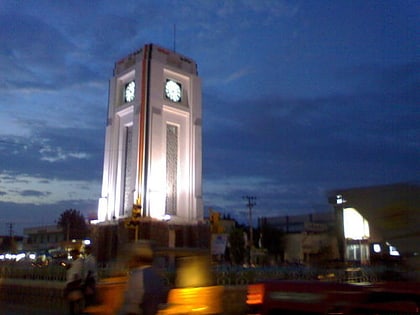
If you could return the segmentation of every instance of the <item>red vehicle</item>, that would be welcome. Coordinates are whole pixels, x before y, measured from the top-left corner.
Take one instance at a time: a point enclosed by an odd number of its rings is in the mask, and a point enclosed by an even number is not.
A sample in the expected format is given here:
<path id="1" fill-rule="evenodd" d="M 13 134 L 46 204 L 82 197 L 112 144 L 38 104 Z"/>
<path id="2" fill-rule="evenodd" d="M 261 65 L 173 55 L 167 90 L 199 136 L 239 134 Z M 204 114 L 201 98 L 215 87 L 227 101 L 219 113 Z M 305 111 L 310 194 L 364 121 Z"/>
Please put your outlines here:
<path id="1" fill-rule="evenodd" d="M 316 281 L 298 281 L 274 280 L 248 285 L 247 302 L 250 314 L 270 315 L 275 314 L 335 314 L 414 314 L 419 313 L 420 299 L 419 283 L 389 283 L 370 285 L 358 285 L 343 283 Z"/>

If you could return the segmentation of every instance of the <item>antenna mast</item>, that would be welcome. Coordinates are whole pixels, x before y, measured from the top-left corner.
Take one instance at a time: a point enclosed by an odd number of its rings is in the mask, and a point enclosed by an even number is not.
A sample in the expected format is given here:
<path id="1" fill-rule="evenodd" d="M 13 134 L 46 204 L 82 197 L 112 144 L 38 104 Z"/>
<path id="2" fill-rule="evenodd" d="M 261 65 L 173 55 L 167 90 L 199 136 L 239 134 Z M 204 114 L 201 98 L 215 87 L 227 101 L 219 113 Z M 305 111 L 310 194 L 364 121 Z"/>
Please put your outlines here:
<path id="1" fill-rule="evenodd" d="M 173 29 L 173 51 L 176 52 L 176 25 L 174 22 Z"/>

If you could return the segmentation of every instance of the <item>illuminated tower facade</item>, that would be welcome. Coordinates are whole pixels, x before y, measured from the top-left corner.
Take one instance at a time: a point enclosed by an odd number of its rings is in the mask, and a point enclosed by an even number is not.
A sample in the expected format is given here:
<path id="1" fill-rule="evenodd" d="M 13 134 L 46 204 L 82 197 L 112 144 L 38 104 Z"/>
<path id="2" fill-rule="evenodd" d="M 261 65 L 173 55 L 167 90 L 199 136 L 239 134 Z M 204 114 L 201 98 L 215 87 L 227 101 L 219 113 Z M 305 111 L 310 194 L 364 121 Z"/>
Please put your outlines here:
<path id="1" fill-rule="evenodd" d="M 169 214 L 172 222 L 193 223 L 203 219 L 202 186 L 202 125 L 201 82 L 198 76 L 196 63 L 189 58 L 153 44 L 147 44 L 141 49 L 118 61 L 115 66 L 109 89 L 109 104 L 106 131 L 102 189 L 98 209 L 98 222 L 106 222 L 131 216 L 133 206 L 141 206 L 142 216 L 161 220 Z"/>

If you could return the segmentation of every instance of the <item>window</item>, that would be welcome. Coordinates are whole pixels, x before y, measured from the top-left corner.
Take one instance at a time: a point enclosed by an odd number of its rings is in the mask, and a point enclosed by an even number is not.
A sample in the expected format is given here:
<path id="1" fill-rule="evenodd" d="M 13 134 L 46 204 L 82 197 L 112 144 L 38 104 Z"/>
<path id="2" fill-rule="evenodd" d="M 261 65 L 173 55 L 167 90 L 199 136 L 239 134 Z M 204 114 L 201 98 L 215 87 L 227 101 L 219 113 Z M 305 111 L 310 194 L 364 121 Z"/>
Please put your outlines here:
<path id="1" fill-rule="evenodd" d="M 177 211 L 177 184 L 178 162 L 178 127 L 174 125 L 167 124 L 166 133 L 166 203 L 165 208 L 166 214 L 176 215 Z"/>

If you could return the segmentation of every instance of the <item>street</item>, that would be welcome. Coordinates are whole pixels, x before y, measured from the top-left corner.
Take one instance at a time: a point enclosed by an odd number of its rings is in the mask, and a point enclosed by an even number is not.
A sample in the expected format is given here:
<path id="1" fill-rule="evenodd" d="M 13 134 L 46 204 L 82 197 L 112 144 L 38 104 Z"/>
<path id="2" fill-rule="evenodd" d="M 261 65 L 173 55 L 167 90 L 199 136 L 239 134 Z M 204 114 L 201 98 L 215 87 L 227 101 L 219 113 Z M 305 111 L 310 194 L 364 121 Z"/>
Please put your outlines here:
<path id="1" fill-rule="evenodd" d="M 0 305 L 0 315 L 56 315 L 65 315 L 67 314 L 66 310 L 61 309 L 57 309 L 51 308 L 51 305 L 46 305 L 42 307 L 41 306 L 25 305 L 13 305 L 2 302 Z"/>

